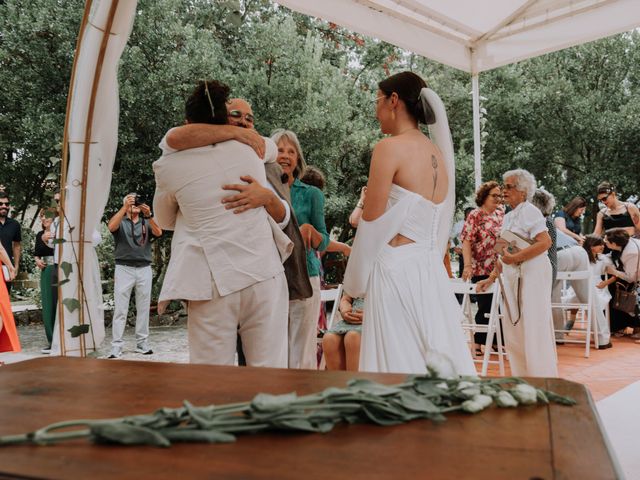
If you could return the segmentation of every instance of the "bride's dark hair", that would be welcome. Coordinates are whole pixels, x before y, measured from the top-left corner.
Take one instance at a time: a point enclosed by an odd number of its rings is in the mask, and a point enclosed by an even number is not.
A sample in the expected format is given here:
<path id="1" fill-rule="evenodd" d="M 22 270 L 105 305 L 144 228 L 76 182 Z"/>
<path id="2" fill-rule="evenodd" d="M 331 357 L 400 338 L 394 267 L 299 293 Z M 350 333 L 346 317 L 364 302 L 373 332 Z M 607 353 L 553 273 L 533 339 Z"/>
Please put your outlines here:
<path id="1" fill-rule="evenodd" d="M 435 123 L 435 116 L 432 110 L 427 105 L 427 110 L 423 107 L 423 103 L 420 97 L 421 90 L 427 87 L 426 83 L 421 77 L 414 73 L 409 71 L 405 71 L 391 76 L 379 83 L 378 88 L 388 97 L 395 92 L 401 100 L 405 103 L 408 113 L 416 120 L 420 123 L 427 124 L 431 124 Z"/>

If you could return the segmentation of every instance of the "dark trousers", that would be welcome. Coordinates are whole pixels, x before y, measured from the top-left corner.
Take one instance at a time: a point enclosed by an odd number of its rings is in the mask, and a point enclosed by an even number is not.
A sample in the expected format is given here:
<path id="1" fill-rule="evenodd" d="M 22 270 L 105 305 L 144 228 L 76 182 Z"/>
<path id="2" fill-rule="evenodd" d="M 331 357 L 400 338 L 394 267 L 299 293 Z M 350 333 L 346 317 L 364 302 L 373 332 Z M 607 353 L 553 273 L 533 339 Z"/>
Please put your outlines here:
<path id="1" fill-rule="evenodd" d="M 485 316 L 490 314 L 493 294 L 483 294 L 481 295 L 476 295 L 476 299 L 478 310 L 475 316 L 475 323 L 477 324 L 488 325 L 489 318 Z M 475 343 L 484 345 L 486 341 L 486 332 L 477 332 L 473 334 Z M 479 275 L 475 276 L 472 276 L 471 281 L 475 283 L 488 278 L 488 275 Z"/>

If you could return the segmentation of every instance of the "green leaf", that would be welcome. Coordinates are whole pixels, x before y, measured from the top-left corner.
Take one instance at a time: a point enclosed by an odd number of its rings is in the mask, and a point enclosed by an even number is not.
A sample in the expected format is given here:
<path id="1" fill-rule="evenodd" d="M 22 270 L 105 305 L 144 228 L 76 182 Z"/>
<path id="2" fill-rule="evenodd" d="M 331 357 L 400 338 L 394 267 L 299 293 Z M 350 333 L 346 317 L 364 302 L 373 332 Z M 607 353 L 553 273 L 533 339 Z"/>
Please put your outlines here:
<path id="1" fill-rule="evenodd" d="M 259 412 L 276 412 L 288 408 L 297 398 L 296 392 L 292 392 L 284 395 L 273 395 L 261 393 L 257 395 L 254 398 L 251 403 L 251 408 Z"/>
<path id="2" fill-rule="evenodd" d="M 348 382 L 350 389 L 360 392 L 362 392 L 380 396 L 389 395 L 394 395 L 401 392 L 402 390 L 396 387 L 389 386 L 385 385 L 366 379 L 353 379 Z"/>
<path id="3" fill-rule="evenodd" d="M 65 284 L 70 282 L 72 280 L 68 279 L 62 279 L 57 283 L 53 283 L 52 286 L 57 287 L 57 286 L 61 286 Z"/>
<path id="4" fill-rule="evenodd" d="M 235 442 L 236 438 L 233 434 L 215 430 L 195 430 L 180 428 L 182 429 L 164 429 L 160 431 L 163 436 L 172 442 L 195 442 L 218 443 L 228 443 Z"/>
<path id="5" fill-rule="evenodd" d="M 73 298 L 65 298 L 62 302 L 67 308 L 68 309 L 70 313 L 72 313 L 79 308 L 80 308 L 80 303 L 77 299 Z"/>
<path id="6" fill-rule="evenodd" d="M 59 244 L 61 244 L 66 243 L 66 239 L 62 238 L 54 238 L 52 242 L 54 245 Z"/>
<path id="7" fill-rule="evenodd" d="M 114 423 L 107 423 L 91 425 L 90 429 L 92 437 L 96 443 L 113 443 L 125 445 L 146 445 L 163 447 L 167 447 L 171 445 L 170 441 L 160 433 L 150 429 L 134 425 L 118 422 Z"/>
<path id="8" fill-rule="evenodd" d="M 80 336 L 89 332 L 90 327 L 88 324 L 78 325 L 73 326 L 66 331 L 70 332 L 72 338 L 75 338 Z"/>
<path id="9" fill-rule="evenodd" d="M 60 264 L 60 268 L 64 274 L 65 278 L 68 278 L 70 274 L 73 270 L 73 265 L 70 263 L 65 261 Z"/>

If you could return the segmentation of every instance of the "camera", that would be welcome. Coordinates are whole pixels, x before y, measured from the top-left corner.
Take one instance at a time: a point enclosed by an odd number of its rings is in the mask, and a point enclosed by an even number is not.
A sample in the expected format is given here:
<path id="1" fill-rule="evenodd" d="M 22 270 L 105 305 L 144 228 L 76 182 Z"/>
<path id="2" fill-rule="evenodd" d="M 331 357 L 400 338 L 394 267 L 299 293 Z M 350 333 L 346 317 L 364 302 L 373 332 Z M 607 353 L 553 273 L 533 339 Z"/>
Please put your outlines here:
<path id="1" fill-rule="evenodd" d="M 134 205 L 135 206 L 139 206 L 147 203 L 145 201 L 144 199 L 141 195 L 135 194 Z"/>

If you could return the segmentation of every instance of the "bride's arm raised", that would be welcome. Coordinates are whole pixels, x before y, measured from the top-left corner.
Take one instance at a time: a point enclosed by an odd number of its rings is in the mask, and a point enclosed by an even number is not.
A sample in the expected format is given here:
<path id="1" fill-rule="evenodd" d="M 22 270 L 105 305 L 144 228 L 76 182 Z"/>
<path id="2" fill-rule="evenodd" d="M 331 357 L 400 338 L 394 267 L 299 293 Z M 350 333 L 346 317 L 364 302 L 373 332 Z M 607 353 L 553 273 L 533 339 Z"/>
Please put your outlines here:
<path id="1" fill-rule="evenodd" d="M 373 151 L 371 162 L 367 187 L 367 195 L 362 217 L 363 220 L 368 221 L 374 220 L 381 216 L 385 211 L 389 194 L 393 180 L 398 168 L 396 148 L 392 139 L 386 138 L 377 143 Z"/>

